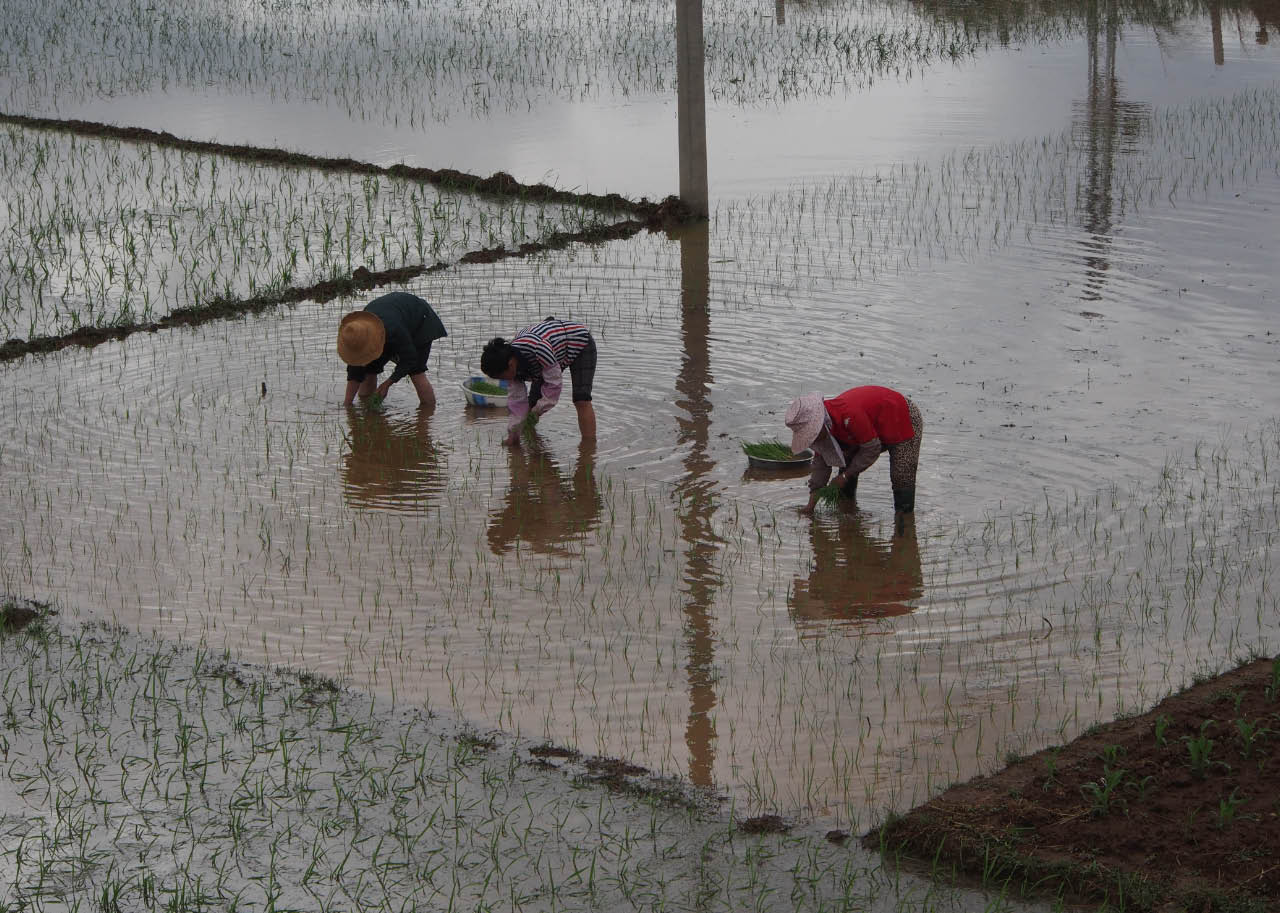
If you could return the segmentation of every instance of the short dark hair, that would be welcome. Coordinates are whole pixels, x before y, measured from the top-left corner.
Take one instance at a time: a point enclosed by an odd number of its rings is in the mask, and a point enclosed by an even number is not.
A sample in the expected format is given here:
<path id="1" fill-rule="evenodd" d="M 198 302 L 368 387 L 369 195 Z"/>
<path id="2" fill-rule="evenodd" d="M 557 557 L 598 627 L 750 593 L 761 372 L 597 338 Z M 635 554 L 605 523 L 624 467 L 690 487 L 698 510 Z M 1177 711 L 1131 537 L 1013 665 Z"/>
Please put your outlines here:
<path id="1" fill-rule="evenodd" d="M 490 377 L 498 377 L 508 369 L 511 357 L 515 354 L 512 345 L 501 337 L 494 337 L 484 346 L 481 357 L 480 365 L 483 372 Z"/>

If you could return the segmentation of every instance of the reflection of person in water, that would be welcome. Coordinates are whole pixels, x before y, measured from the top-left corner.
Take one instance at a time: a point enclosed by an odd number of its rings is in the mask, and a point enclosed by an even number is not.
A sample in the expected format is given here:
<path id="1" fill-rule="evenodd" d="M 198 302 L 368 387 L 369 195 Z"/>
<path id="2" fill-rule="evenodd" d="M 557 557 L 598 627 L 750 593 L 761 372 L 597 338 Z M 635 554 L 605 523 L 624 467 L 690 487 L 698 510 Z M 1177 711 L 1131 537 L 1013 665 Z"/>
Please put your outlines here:
<path id="1" fill-rule="evenodd" d="M 419 405 L 415 417 L 403 419 L 389 418 L 381 412 L 347 408 L 351 434 L 342 458 L 344 493 L 347 503 L 353 506 L 398 509 L 414 509 L 420 507 L 429 497 L 443 488 L 444 476 L 429 435 L 429 420 L 434 407 Z"/>
<path id="2" fill-rule="evenodd" d="M 857 622 L 906 614 L 915 609 L 911 602 L 920 598 L 925 590 L 913 515 L 902 517 L 895 534 L 887 541 L 870 533 L 862 516 L 850 508 L 835 516 L 816 520 L 809 526 L 813 551 L 812 565 L 808 578 L 795 578 L 788 599 L 788 607 L 797 626 L 803 628 L 829 622 Z"/>
<path id="3" fill-rule="evenodd" d="M 488 529 L 488 539 L 494 554 L 500 554 L 523 541 L 536 550 L 548 554 L 572 554 L 568 546 L 598 525 L 602 504 L 595 477 L 595 444 L 590 440 L 581 442 L 575 469 L 571 478 L 566 479 L 535 433 L 528 448 L 514 447 L 507 450 L 513 476 L 503 506 L 492 514 Z"/>
<path id="4" fill-rule="evenodd" d="M 1280 0 L 1255 0 L 1250 6 L 1257 20 L 1258 27 L 1255 33 L 1255 39 L 1258 44 L 1269 44 L 1269 30 L 1275 30 L 1280 29 Z"/>

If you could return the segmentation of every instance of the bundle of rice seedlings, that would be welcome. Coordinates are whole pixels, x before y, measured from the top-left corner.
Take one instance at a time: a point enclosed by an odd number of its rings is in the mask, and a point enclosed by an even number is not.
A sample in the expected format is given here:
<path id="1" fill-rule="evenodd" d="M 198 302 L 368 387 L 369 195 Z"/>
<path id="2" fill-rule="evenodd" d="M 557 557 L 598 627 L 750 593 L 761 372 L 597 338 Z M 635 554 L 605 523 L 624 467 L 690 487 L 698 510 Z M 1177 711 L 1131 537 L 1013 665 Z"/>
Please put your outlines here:
<path id="1" fill-rule="evenodd" d="M 774 439 L 748 443 L 742 442 L 742 449 L 750 457 L 780 462 L 791 462 L 803 459 L 791 451 L 789 447 L 778 440 Z"/>
<path id="2" fill-rule="evenodd" d="M 482 380 L 467 381 L 467 388 L 478 394 L 488 396 L 507 396 L 509 391 L 501 385 Z"/>

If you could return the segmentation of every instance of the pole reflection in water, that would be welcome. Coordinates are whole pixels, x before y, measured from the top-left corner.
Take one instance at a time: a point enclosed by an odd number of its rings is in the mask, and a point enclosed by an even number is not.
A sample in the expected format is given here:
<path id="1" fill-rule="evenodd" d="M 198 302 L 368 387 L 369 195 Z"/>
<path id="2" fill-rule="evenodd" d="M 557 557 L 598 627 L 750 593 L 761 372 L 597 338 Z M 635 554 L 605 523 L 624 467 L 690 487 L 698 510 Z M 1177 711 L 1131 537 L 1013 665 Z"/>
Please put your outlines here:
<path id="1" fill-rule="evenodd" d="M 869 530 L 864 515 L 854 509 L 834 515 L 815 516 L 809 529 L 813 553 L 811 570 L 806 578 L 795 577 L 788 598 L 788 609 L 801 636 L 819 636 L 833 625 L 855 625 L 912 612 L 925 591 L 914 518 L 911 514 L 901 516 L 892 537 L 886 541 Z"/>
<path id="2" fill-rule="evenodd" d="M 355 406 L 347 408 L 349 427 L 348 446 L 342 457 L 342 474 L 344 499 L 351 507 L 371 507 L 398 510 L 417 510 L 423 508 L 431 497 L 442 490 L 447 473 L 443 458 L 432 444 L 429 423 L 435 407 L 421 405 L 412 418 L 388 417 L 381 411 Z"/>
<path id="3" fill-rule="evenodd" d="M 1213 58 L 1215 66 L 1223 66 L 1225 62 L 1225 57 L 1222 33 L 1222 23 L 1221 8 L 1218 3 L 1214 2 L 1209 5 L 1213 52 Z"/>
<path id="4" fill-rule="evenodd" d="M 1076 203 L 1087 237 L 1082 300 L 1101 300 L 1107 272 L 1110 268 L 1110 253 L 1115 225 L 1114 176 L 1117 155 L 1123 153 L 1149 127 L 1150 113 L 1149 106 L 1123 101 L 1120 97 L 1120 83 L 1116 71 L 1116 54 L 1122 20 L 1114 0 L 1096 0 L 1088 6 L 1087 23 L 1088 51 L 1088 91 L 1085 101 L 1076 105 L 1075 126 L 1088 153 L 1088 173 Z"/>
<path id="5" fill-rule="evenodd" d="M 514 548 L 521 542 L 538 552 L 551 555 L 574 556 L 582 553 L 587 534 L 598 526 L 602 504 L 595 473 L 595 442 L 590 440 L 581 441 L 572 477 L 566 478 L 536 432 L 517 446 L 506 448 L 511 474 L 511 482 L 501 507 L 491 514 L 487 535 L 491 550 L 497 555 Z"/>
<path id="6" fill-rule="evenodd" d="M 709 389 L 712 382 L 709 353 L 709 228 L 706 222 L 682 228 L 671 235 L 680 244 L 681 266 L 682 363 L 676 383 L 677 401 L 677 441 L 689 449 L 683 461 L 685 474 L 675 487 L 679 523 L 686 556 L 683 579 L 685 621 L 686 673 L 689 691 L 689 713 L 686 728 L 686 743 L 689 754 L 689 779 L 698 786 L 712 786 L 716 736 L 713 714 L 715 708 L 713 606 L 721 580 L 716 567 L 722 540 L 713 532 L 712 523 L 716 505 L 715 484 L 710 475 L 715 463 L 708 454 L 711 408 Z"/>

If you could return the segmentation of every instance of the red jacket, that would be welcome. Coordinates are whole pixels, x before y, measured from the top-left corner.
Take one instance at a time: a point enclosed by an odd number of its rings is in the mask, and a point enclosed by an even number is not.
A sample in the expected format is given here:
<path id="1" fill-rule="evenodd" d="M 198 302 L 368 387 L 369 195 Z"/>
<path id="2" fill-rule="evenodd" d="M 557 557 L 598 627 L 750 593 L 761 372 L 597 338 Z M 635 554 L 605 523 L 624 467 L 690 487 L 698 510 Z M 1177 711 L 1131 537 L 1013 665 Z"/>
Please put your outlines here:
<path id="1" fill-rule="evenodd" d="M 860 386 L 848 390 L 836 397 L 823 401 L 831 421 L 831 432 L 834 438 L 847 446 L 858 446 L 878 437 L 886 447 L 913 439 L 915 433 L 911 422 L 907 400 L 902 394 L 883 386 Z"/>

